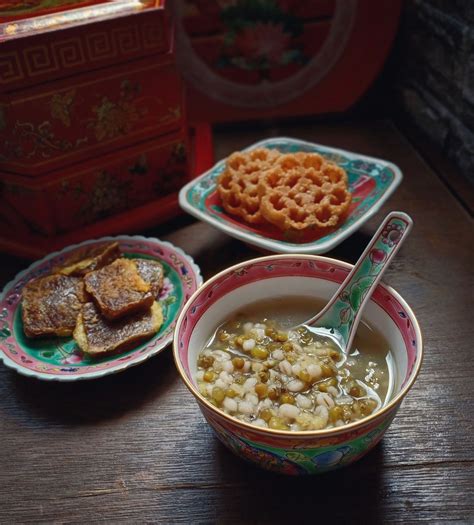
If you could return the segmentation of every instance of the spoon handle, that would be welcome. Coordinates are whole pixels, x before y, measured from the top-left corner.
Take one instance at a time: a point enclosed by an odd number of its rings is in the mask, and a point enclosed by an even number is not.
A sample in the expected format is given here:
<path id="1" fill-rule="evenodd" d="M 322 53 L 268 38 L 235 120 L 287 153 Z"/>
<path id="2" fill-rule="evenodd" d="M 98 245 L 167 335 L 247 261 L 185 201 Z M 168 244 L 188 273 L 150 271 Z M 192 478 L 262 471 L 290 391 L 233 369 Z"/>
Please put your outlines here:
<path id="1" fill-rule="evenodd" d="M 306 323 L 318 327 L 335 328 L 344 339 L 345 347 L 349 350 L 356 331 L 352 329 L 357 327 L 362 310 L 392 259 L 411 230 L 413 223 L 411 217 L 402 212 L 396 211 L 389 213 L 378 229 L 359 259 L 336 293 L 323 310 L 313 318 Z"/>

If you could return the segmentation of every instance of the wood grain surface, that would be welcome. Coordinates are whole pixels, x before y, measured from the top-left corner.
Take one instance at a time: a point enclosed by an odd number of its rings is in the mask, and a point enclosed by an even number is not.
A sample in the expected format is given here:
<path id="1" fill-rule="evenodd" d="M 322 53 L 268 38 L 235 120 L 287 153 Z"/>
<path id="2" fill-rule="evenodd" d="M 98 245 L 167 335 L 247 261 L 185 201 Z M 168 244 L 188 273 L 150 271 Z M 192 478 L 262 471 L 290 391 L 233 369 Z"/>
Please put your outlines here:
<path id="1" fill-rule="evenodd" d="M 0 366 L 0 522 L 64 522 L 247 523 L 430 523 L 449 522 L 474 523 L 473 489 L 474 485 L 473 404 L 474 350 L 474 225 L 466 211 L 408 141 L 388 121 L 252 128 L 221 129 L 215 133 L 216 159 L 266 137 L 284 135 L 313 141 L 387 159 L 401 166 L 405 179 L 387 205 L 359 231 L 328 255 L 354 262 L 385 213 L 396 208 L 412 215 L 416 225 L 389 270 L 384 280 L 397 289 L 415 310 L 425 338 L 425 358 L 420 376 L 380 445 L 359 462 L 348 468 L 316 477 L 290 478 L 271 474 L 238 460 L 216 440 L 175 370 L 170 350 L 138 367 L 104 379 L 74 384 L 52 384 L 26 378 Z M 182 217 L 148 233 L 177 244 L 193 256 L 207 278 L 230 264 L 260 255 L 242 243 L 188 217 Z M 0 286 L 30 263 L 4 256 L 0 265 Z"/>

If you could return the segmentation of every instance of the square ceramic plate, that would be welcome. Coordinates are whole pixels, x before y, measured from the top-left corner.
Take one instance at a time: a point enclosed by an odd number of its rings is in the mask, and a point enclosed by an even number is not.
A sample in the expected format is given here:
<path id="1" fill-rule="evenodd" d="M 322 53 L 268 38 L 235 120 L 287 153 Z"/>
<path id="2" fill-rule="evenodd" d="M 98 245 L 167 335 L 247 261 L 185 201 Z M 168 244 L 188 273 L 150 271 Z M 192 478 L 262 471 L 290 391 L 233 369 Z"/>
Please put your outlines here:
<path id="1" fill-rule="evenodd" d="M 270 226 L 258 226 L 247 224 L 238 218 L 228 214 L 222 209 L 216 190 L 216 180 L 225 167 L 225 159 L 219 162 L 211 169 L 182 188 L 179 197 L 180 206 L 187 212 L 232 236 L 255 246 L 277 253 L 299 253 L 320 254 L 329 251 L 353 233 L 378 210 L 399 185 L 402 179 L 402 173 L 396 165 L 387 161 L 321 145 L 285 137 L 266 139 L 250 146 L 246 150 L 262 147 L 279 150 L 284 153 L 293 153 L 298 151 L 315 152 L 336 163 L 347 171 L 352 200 L 347 219 L 336 229 L 322 236 L 317 237 L 306 234 L 300 237 L 290 236 Z"/>

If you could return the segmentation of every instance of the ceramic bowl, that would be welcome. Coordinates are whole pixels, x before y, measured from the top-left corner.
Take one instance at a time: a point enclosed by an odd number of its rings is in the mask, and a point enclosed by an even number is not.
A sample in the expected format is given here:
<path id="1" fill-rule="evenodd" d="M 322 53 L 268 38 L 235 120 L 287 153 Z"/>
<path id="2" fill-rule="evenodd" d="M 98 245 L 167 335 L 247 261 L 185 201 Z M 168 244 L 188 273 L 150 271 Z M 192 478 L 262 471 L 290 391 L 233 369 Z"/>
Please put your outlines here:
<path id="1" fill-rule="evenodd" d="M 397 372 L 392 399 L 377 412 L 364 419 L 341 427 L 314 431 L 290 432 L 256 427 L 233 418 L 212 405 L 200 394 L 195 381 L 198 354 L 216 328 L 237 310 L 257 300 L 285 295 L 296 295 L 329 299 L 352 268 L 350 264 L 325 257 L 309 255 L 275 255 L 244 262 L 223 271 L 209 280 L 191 296 L 178 318 L 174 338 L 174 357 L 181 377 L 195 398 L 204 416 L 224 445 L 241 457 L 272 471 L 288 474 L 308 474 L 319 473 L 348 465 L 364 455 L 380 441 L 416 378 L 422 361 L 422 338 L 419 326 L 412 310 L 397 292 L 384 284 L 379 284 L 365 310 L 364 319 L 383 333 L 392 350 Z"/>

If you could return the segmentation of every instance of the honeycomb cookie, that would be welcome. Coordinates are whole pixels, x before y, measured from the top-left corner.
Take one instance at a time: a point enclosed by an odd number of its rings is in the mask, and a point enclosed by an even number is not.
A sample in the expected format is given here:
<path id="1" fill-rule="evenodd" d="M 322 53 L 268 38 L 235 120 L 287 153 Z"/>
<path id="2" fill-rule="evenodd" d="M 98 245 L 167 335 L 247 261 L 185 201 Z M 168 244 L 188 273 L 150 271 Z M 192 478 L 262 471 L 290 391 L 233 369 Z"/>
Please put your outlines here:
<path id="1" fill-rule="evenodd" d="M 341 222 L 347 213 L 351 200 L 351 195 L 348 189 L 348 180 L 346 172 L 334 163 L 327 161 L 321 156 L 315 153 L 283 154 L 276 162 L 273 168 L 269 169 L 260 179 L 258 185 L 258 192 L 261 198 L 260 209 L 261 216 L 267 221 L 283 231 L 303 231 L 311 229 L 327 230 L 336 226 Z"/>
<path id="2" fill-rule="evenodd" d="M 218 179 L 217 188 L 224 209 L 230 214 L 240 217 L 245 221 L 251 224 L 261 224 L 265 222 L 260 214 L 260 206 L 261 198 L 258 190 L 258 186 L 261 176 L 272 167 L 280 155 L 279 151 L 262 148 L 258 148 L 247 152 L 236 152 L 229 156 L 225 169 Z"/>

